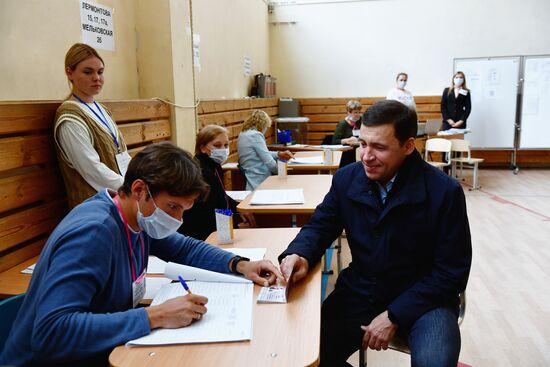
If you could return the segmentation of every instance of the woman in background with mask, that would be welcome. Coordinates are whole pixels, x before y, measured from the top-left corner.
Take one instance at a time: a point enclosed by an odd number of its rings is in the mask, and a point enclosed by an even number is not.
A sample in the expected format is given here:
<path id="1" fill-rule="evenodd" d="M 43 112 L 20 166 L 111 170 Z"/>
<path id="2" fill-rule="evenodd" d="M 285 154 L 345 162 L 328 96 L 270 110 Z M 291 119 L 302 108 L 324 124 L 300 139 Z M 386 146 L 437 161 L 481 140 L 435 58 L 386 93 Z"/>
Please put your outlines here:
<path id="1" fill-rule="evenodd" d="M 409 91 L 405 89 L 408 79 L 408 75 L 402 72 L 397 75 L 396 80 L 396 87 L 389 91 L 386 100 L 395 100 L 400 102 L 404 104 L 410 108 L 416 111 L 416 106 L 413 95 Z"/>
<path id="2" fill-rule="evenodd" d="M 336 145 L 340 144 L 354 147 L 353 151 L 347 151 L 343 152 L 340 164 L 340 168 L 356 161 L 355 155 L 355 151 L 359 144 L 359 131 L 361 124 L 362 106 L 360 102 L 356 100 L 349 100 L 346 105 L 346 110 L 348 114 L 344 119 L 339 122 L 335 130 L 332 141 L 332 144 Z"/>
<path id="3" fill-rule="evenodd" d="M 194 238 L 203 240 L 207 238 L 212 232 L 216 231 L 215 209 L 230 209 L 234 214 L 237 213 L 237 202 L 227 195 L 223 181 L 223 171 L 221 166 L 227 159 L 229 155 L 229 141 L 228 132 L 224 127 L 216 125 L 209 125 L 200 130 L 196 137 L 195 156 L 201 167 L 203 179 L 210 187 L 209 193 L 204 201 L 197 201 L 191 209 L 184 212 L 182 219 L 183 223 L 178 232 Z M 255 227 L 255 221 L 252 214 L 243 215 L 239 216 L 234 216 L 234 227 Z"/>
<path id="4" fill-rule="evenodd" d="M 459 71 L 454 74 L 451 86 L 444 89 L 441 100 L 441 111 L 443 119 L 442 124 L 442 130 L 447 130 L 453 128 L 462 129 L 466 129 L 466 121 L 471 111 L 471 101 L 470 92 L 466 85 L 465 73 Z"/>
<path id="5" fill-rule="evenodd" d="M 259 110 L 254 110 L 251 115 L 244 121 L 241 133 L 238 138 L 238 146 L 239 164 L 245 173 L 247 182 L 246 187 L 247 190 L 253 190 L 263 182 L 269 175 L 277 173 L 277 159 L 286 160 L 293 158 L 293 154 L 289 151 L 272 152 L 268 150 L 264 136 L 268 128 L 270 128 L 272 123 L 270 116 L 265 111 Z"/>

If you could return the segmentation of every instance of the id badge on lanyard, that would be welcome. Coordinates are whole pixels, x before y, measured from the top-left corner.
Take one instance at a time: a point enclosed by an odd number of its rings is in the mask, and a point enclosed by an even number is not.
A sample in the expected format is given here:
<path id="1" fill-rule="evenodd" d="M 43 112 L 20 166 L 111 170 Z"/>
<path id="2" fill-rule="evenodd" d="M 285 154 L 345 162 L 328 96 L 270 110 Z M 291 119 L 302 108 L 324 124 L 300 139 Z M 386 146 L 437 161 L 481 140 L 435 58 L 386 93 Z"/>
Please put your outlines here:
<path id="1" fill-rule="evenodd" d="M 131 157 L 126 150 L 120 153 L 116 154 L 115 159 L 116 157 L 117 164 L 119 168 L 120 172 L 122 176 L 125 176 Z"/>
<path id="2" fill-rule="evenodd" d="M 146 268 L 142 273 L 132 284 L 133 304 L 133 308 L 135 308 L 138 304 L 144 297 L 146 290 Z"/>

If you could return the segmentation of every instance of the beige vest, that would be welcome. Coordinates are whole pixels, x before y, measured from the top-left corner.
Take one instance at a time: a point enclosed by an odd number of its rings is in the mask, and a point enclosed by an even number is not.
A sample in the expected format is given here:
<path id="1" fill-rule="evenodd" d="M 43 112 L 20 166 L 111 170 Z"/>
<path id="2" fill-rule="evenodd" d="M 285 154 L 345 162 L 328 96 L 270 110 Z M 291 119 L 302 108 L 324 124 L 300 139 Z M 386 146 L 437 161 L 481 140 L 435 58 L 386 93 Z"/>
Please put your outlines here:
<path id="1" fill-rule="evenodd" d="M 85 106 L 79 103 L 71 103 L 66 101 L 57 109 L 56 113 L 54 131 L 54 136 L 56 143 L 56 149 L 59 165 L 63 176 L 68 199 L 69 208 L 72 208 L 88 198 L 96 194 L 96 190 L 86 182 L 82 176 L 76 171 L 66 159 L 66 155 L 58 141 L 58 129 L 61 124 L 69 120 L 79 123 L 87 129 L 92 139 L 92 144 L 99 156 L 101 162 L 116 173 L 120 173 L 115 157 L 118 151 L 111 135 L 107 132 L 93 119 L 86 114 L 83 110 Z M 121 134 L 117 127 L 115 133 L 120 147 L 120 151 L 125 151 L 127 149 Z M 104 116 L 112 120 L 111 113 L 102 106 L 107 111 L 109 116 Z"/>

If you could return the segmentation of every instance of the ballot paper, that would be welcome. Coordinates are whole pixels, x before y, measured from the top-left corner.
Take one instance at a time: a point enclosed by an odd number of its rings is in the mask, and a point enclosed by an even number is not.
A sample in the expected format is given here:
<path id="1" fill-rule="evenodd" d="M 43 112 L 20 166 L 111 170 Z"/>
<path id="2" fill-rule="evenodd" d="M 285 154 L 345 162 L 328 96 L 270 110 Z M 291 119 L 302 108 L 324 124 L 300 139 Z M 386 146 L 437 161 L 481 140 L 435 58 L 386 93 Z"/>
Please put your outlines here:
<path id="1" fill-rule="evenodd" d="M 303 191 L 303 189 L 291 189 L 269 190 L 258 190 L 254 191 L 253 195 L 250 201 L 250 205 L 279 205 L 300 204 L 304 204 L 305 202 Z"/>
<path id="2" fill-rule="evenodd" d="M 32 274 L 36 265 L 36 264 L 37 263 L 33 264 L 22 270 L 20 272 L 24 274 Z"/>
<path id="3" fill-rule="evenodd" d="M 144 345 L 156 345 L 221 342 L 249 340 L 252 338 L 252 317 L 253 283 L 230 283 L 187 281 L 187 283 L 194 294 L 202 295 L 208 298 L 207 311 L 201 319 L 193 322 L 189 326 L 175 329 L 155 329 L 148 335 L 128 342 L 127 345 L 133 346 Z M 152 302 L 152 306 L 161 304 L 170 299 L 187 294 L 180 283 L 172 283 L 162 287 Z"/>
<path id="4" fill-rule="evenodd" d="M 162 260 L 159 258 L 155 256 L 149 256 L 147 270 L 147 274 L 163 274 L 166 266 L 166 261 Z"/>

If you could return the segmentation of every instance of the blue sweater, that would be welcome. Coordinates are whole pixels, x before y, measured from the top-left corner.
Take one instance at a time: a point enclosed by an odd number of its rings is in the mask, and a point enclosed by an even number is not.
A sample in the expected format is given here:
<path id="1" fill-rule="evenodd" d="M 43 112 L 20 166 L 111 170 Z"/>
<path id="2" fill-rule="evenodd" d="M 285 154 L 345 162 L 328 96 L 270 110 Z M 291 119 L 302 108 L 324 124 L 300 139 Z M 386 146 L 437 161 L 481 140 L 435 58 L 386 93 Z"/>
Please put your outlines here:
<path id="1" fill-rule="evenodd" d="M 272 174 L 277 173 L 277 152 L 270 152 L 267 147 L 264 135 L 260 132 L 254 129 L 243 131 L 239 134 L 237 145 L 238 147 L 239 163 L 245 172 L 247 181 L 246 190 L 253 190 Z"/>
<path id="2" fill-rule="evenodd" d="M 132 309 L 132 280 L 126 231 L 118 210 L 107 191 L 102 191 L 73 209 L 62 221 L 50 236 L 41 254 L 24 301 L 0 358 L 0 365 L 5 364 L 19 366 L 106 365 L 108 355 L 113 348 L 130 340 L 151 333 L 145 308 Z M 142 231 L 145 248 L 145 258 L 141 254 L 141 245 L 137 234 L 131 232 L 135 268 L 138 276 L 147 265 L 149 252 L 166 261 L 172 261 L 219 272 L 228 272 L 228 263 L 234 255 L 192 238 L 177 233 L 162 240 L 154 240 Z"/>

